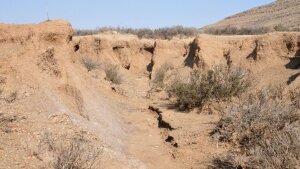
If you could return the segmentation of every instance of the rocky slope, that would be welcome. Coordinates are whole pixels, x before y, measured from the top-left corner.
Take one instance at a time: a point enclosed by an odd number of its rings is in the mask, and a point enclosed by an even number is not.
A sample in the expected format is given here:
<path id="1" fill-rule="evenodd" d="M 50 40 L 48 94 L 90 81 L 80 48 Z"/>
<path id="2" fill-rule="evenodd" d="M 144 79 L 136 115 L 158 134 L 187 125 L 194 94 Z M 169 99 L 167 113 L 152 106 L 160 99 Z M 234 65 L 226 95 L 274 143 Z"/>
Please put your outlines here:
<path id="1" fill-rule="evenodd" d="M 217 36 L 201 35 L 194 39 L 154 40 L 141 40 L 134 36 L 101 34 L 92 36 L 73 37 L 71 25 L 64 21 L 50 21 L 35 25 L 0 25 L 0 158 L 0 168 L 38 168 L 45 167 L 50 168 L 48 150 L 40 149 L 46 132 L 51 132 L 55 140 L 65 140 L 68 136 L 83 133 L 86 138 L 102 149 L 103 153 L 93 168 L 206 168 L 211 158 L 226 150 L 225 145 L 219 144 L 207 135 L 213 127 L 213 123 L 219 119 L 217 114 L 212 115 L 192 113 L 188 114 L 178 112 L 174 109 L 170 109 L 164 92 L 149 93 L 151 86 L 151 79 L 155 78 L 156 72 L 160 67 L 166 63 L 172 64 L 175 69 L 168 74 L 185 75 L 192 69 L 206 69 L 217 63 L 243 66 L 252 72 L 257 87 L 272 83 L 294 86 L 299 85 L 298 72 L 300 61 L 296 56 L 300 56 L 300 33 L 275 33 L 257 36 Z M 109 64 L 118 65 L 122 80 L 121 84 L 113 84 L 105 80 L 105 71 L 103 67 Z M 88 71 L 82 61 L 87 58 L 97 62 L 97 68 Z"/>
<path id="2" fill-rule="evenodd" d="M 297 0 L 277 0 L 277 1 L 267 5 L 254 8 L 244 12 L 228 17 L 221 21 L 211 25 L 204 28 L 213 28 L 220 29 L 228 26 L 242 28 L 244 27 L 251 28 L 269 27 L 272 28 L 277 25 L 281 25 L 291 30 L 300 28 L 300 20 L 299 22 L 300 14 L 300 2 Z"/>

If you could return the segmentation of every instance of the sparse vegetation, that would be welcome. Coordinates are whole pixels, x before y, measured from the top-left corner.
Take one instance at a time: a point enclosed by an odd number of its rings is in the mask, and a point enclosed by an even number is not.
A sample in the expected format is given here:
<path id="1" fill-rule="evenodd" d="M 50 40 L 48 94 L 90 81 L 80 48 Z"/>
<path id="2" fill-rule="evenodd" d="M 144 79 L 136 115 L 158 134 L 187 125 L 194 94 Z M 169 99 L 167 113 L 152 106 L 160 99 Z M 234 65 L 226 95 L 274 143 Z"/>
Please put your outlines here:
<path id="1" fill-rule="evenodd" d="M 264 34 L 270 32 L 272 32 L 272 29 L 267 27 L 248 27 L 240 28 L 229 26 L 228 27 L 222 28 L 209 28 L 204 31 L 204 32 L 208 34 L 219 35 L 253 35 Z"/>
<path id="2" fill-rule="evenodd" d="M 276 31 L 281 32 L 285 31 L 289 31 L 289 29 L 284 26 L 285 25 L 279 24 L 277 25 L 276 25 L 272 28 Z"/>
<path id="3" fill-rule="evenodd" d="M 116 32 L 122 34 L 130 34 L 138 36 L 139 38 L 154 39 L 166 39 L 170 40 L 174 37 L 182 38 L 193 37 L 197 36 L 199 34 L 203 33 L 215 35 L 258 35 L 276 31 L 299 31 L 299 28 L 289 29 L 281 24 L 279 24 L 272 27 L 242 27 L 240 28 L 232 26 L 228 26 L 221 28 L 210 28 L 200 29 L 196 28 L 179 26 L 167 27 L 155 29 L 144 28 L 136 29 L 132 28 L 116 27 L 103 27 L 92 30 L 75 30 L 75 35 L 80 36 L 91 35 L 108 32 Z"/>
<path id="4" fill-rule="evenodd" d="M 108 27 L 98 28 L 94 30 L 76 30 L 74 34 L 78 36 L 91 35 L 106 32 L 110 32 L 114 31 L 123 34 L 131 34 L 136 35 L 140 38 L 164 39 L 171 39 L 174 37 L 180 37 L 178 38 L 187 37 L 194 37 L 201 32 L 196 28 L 185 27 L 181 26 L 173 26 L 175 27 L 170 27 L 154 29 L 145 28 L 137 29 L 129 28 L 115 27 L 117 28 L 112 27 Z"/>
<path id="5" fill-rule="evenodd" d="M 120 84 L 122 81 L 122 79 L 119 72 L 119 67 L 116 65 L 109 64 L 107 65 L 106 65 L 104 69 L 106 74 L 106 75 L 105 79 L 115 84 Z"/>
<path id="6" fill-rule="evenodd" d="M 49 73 L 52 75 L 56 75 L 54 76 L 59 77 L 61 76 L 61 72 L 59 66 L 57 62 L 58 62 L 55 56 L 55 48 L 53 47 L 48 47 L 45 51 L 38 56 L 37 65 L 42 71 Z"/>
<path id="7" fill-rule="evenodd" d="M 88 71 L 92 71 L 92 70 L 100 67 L 100 65 L 97 60 L 94 59 L 90 57 L 82 57 L 81 60 L 82 64 L 86 67 Z"/>
<path id="8" fill-rule="evenodd" d="M 17 91 L 13 91 L 11 92 L 6 96 L 3 98 L 7 103 L 14 103 L 12 102 L 16 101 L 18 93 Z"/>
<path id="9" fill-rule="evenodd" d="M 215 35 L 258 35 L 276 31 L 299 31 L 299 28 L 295 28 L 290 30 L 281 24 L 279 24 L 272 27 L 243 27 L 239 28 L 231 26 L 229 26 L 222 28 L 207 28 L 203 30 L 195 28 L 186 27 L 180 26 L 169 27 L 154 29 L 145 28 L 135 29 L 131 28 L 113 27 L 106 27 L 98 28 L 94 30 L 75 30 L 75 35 L 80 36 L 91 35 L 108 32 L 117 32 L 123 34 L 130 34 L 138 36 L 139 38 L 154 39 L 166 39 L 170 40 L 174 37 L 183 38 L 190 37 L 194 37 L 202 33 L 210 34 Z"/>
<path id="10" fill-rule="evenodd" d="M 170 86 L 168 90 L 169 94 L 177 99 L 178 105 L 182 110 L 187 109 L 191 109 L 197 107 L 202 108 L 206 104 L 212 101 L 219 101 L 228 99 L 234 96 L 237 96 L 246 90 L 249 86 L 250 82 L 248 76 L 248 72 L 242 69 L 243 68 L 230 67 L 223 65 L 219 65 L 208 71 L 195 70 L 191 73 L 189 82 L 175 82 Z"/>
<path id="11" fill-rule="evenodd" d="M 165 63 L 159 67 L 155 73 L 153 81 L 152 81 L 156 88 L 157 87 L 163 87 L 163 84 L 167 71 L 174 69 L 173 65 L 169 63 Z"/>
<path id="12" fill-rule="evenodd" d="M 23 116 L 15 115 L 6 113 L 4 114 L 5 113 L 0 113 L 0 131 L 2 131 L 6 133 L 8 133 L 13 132 L 12 128 L 10 124 L 23 119 L 27 119 Z"/>
<path id="13" fill-rule="evenodd" d="M 281 87 L 274 88 L 273 86 L 268 89 L 265 89 L 249 96 L 239 104 L 232 107 L 224 117 L 218 122 L 216 130 L 212 133 L 220 133 L 219 137 L 220 141 L 226 141 L 234 146 L 233 151 L 229 152 L 225 158 L 218 158 L 214 160 L 214 168 L 218 168 L 222 164 L 230 164 L 231 168 L 265 168 L 269 169 L 290 168 L 297 168 L 300 164 L 300 119 L 299 109 L 282 94 Z"/>
<path id="14" fill-rule="evenodd" d="M 299 109 L 300 109 L 300 89 L 299 87 L 293 90 L 290 90 L 289 92 L 289 96 L 291 100 L 293 106 L 294 106 Z"/>
<path id="15" fill-rule="evenodd" d="M 272 32 L 283 32 L 298 31 L 300 30 L 296 28 L 292 29 L 289 29 L 283 25 L 281 24 L 277 24 L 279 25 L 274 25 L 272 29 L 272 27 L 245 27 L 239 28 L 231 26 L 229 26 L 222 28 L 206 28 L 204 31 L 204 33 L 215 35 L 258 35 L 267 33 Z"/>
<path id="16" fill-rule="evenodd" d="M 40 147 L 45 149 L 51 153 L 51 159 L 49 164 L 51 168 L 56 169 L 89 169 L 93 168 L 96 163 L 99 159 L 102 152 L 101 148 L 98 147 L 90 141 L 86 139 L 82 133 L 81 133 L 70 138 L 64 137 L 64 139 L 55 139 L 52 133 L 45 133 L 42 141 Z"/>

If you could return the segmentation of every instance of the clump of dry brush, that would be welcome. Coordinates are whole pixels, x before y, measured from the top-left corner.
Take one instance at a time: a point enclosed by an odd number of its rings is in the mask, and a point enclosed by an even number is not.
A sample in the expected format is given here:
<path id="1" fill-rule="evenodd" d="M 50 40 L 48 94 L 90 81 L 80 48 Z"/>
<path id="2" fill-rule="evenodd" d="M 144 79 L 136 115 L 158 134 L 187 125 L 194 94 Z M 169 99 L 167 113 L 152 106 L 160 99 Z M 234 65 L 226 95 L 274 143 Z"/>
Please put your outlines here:
<path id="1" fill-rule="evenodd" d="M 80 133 L 71 137 L 65 136 L 57 138 L 52 134 L 54 133 L 45 132 L 41 141 L 40 148 L 41 153 L 34 153 L 42 161 L 50 162 L 44 168 L 63 169 L 86 169 L 99 168 L 100 166 L 99 161 L 101 157 L 102 153 L 102 148 L 86 138 L 83 133 Z M 43 153 L 48 152 L 50 158 L 44 158 L 48 160 L 43 160 Z"/>
<path id="2" fill-rule="evenodd" d="M 216 102 L 228 100 L 232 97 L 238 96 L 244 92 L 250 86 L 249 73 L 245 70 L 239 67 L 229 67 L 226 65 L 218 65 L 209 70 L 195 70 L 191 73 L 189 81 L 184 82 L 180 81 L 176 81 L 169 86 L 168 89 L 169 95 L 176 98 L 178 107 L 182 110 L 196 108 L 201 108 L 206 105 L 212 102 Z"/>
<path id="3" fill-rule="evenodd" d="M 102 69 L 104 70 L 106 75 L 105 79 L 115 84 L 120 84 L 122 82 L 122 78 L 120 73 L 119 68 L 117 65 L 109 64 L 102 64 L 98 62 L 99 61 L 91 57 L 82 57 L 81 60 L 82 63 L 88 71 L 89 72 L 95 69 Z"/>
<path id="4" fill-rule="evenodd" d="M 194 37 L 198 35 L 198 34 L 202 32 L 197 28 L 185 27 L 178 25 L 180 26 L 167 27 L 155 29 L 143 28 L 138 29 L 119 27 L 106 27 L 98 28 L 94 30 L 75 30 L 75 35 L 79 36 L 90 35 L 106 32 L 113 32 L 111 31 L 117 32 L 123 34 L 132 34 L 138 36 L 139 38 L 156 39 L 171 39 L 174 37 L 184 38 L 189 37 Z"/>
<path id="5" fill-rule="evenodd" d="M 214 135 L 218 133 L 220 141 L 225 141 L 230 143 L 235 149 L 223 157 L 219 157 L 213 160 L 213 168 L 266 168 L 270 169 L 291 168 L 298 168 L 300 165 L 300 116 L 299 110 L 300 90 L 298 89 L 289 92 L 289 94 L 284 94 L 282 87 L 269 87 L 268 89 L 264 89 L 248 96 L 238 104 L 232 107 L 221 119 L 218 123 L 216 129 L 210 134 Z"/>

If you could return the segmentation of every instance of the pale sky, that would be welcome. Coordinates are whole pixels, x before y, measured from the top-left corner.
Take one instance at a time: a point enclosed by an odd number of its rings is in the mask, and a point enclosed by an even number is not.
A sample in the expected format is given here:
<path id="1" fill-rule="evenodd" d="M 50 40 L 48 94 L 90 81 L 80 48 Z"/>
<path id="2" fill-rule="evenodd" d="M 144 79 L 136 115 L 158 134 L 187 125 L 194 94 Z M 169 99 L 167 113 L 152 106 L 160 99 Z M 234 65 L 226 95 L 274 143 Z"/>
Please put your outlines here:
<path id="1" fill-rule="evenodd" d="M 0 0 L 0 23 L 13 23 L 17 24 L 30 23 L 38 23 L 47 19 L 46 11 L 48 11 L 50 19 L 64 19 L 69 21 L 74 28 L 87 29 L 92 29 L 97 27 L 110 26 L 114 26 L 140 28 L 144 27 L 153 28 L 181 25 L 189 27 L 195 27 L 199 28 L 206 25 L 216 22 L 226 17 L 251 8 L 273 2 L 275 0 Z"/>

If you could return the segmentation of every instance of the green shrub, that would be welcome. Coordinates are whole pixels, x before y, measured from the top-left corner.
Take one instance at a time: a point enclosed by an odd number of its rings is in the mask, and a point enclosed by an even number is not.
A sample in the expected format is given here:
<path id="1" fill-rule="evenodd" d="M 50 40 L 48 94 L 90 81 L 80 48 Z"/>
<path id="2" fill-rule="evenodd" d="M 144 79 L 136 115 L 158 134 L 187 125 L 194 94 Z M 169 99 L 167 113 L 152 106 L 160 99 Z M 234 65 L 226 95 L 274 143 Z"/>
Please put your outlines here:
<path id="1" fill-rule="evenodd" d="M 243 168 L 273 168 L 277 169 L 284 168 L 297 168 L 300 164 L 300 132 L 299 109 L 296 107 L 287 99 L 278 94 L 278 90 L 265 89 L 249 96 L 238 105 L 233 106 L 220 120 L 214 133 L 219 133 L 220 141 L 227 141 L 233 146 L 233 150 L 227 154 L 225 161 L 228 162 L 228 156 L 232 157 L 230 161 L 235 168 L 239 166 Z"/>
<path id="2" fill-rule="evenodd" d="M 106 74 L 106 75 L 105 79 L 111 82 L 116 84 L 120 84 L 122 81 L 122 79 L 119 72 L 119 67 L 117 65 L 113 65 L 109 64 L 110 65 L 106 65 L 104 69 Z"/>
<path id="3" fill-rule="evenodd" d="M 234 96 L 237 96 L 243 92 L 248 88 L 250 83 L 247 72 L 241 68 L 237 68 L 233 67 L 230 68 L 224 65 L 219 65 L 208 71 L 194 70 L 191 74 L 189 82 L 174 82 L 168 89 L 169 94 L 177 98 L 179 109 L 189 109 L 197 107 L 202 108 L 206 104 L 211 101 L 219 101 L 226 100 Z"/>

